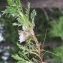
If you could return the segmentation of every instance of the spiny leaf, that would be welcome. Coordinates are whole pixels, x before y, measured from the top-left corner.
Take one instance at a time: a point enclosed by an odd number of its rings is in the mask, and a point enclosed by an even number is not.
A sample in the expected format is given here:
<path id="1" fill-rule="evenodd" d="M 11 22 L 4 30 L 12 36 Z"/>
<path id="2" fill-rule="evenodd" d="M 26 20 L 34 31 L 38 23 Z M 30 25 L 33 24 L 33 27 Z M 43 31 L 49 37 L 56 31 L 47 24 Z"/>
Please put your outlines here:
<path id="1" fill-rule="evenodd" d="M 21 61 L 16 62 L 19 63 L 25 63 L 27 62 Z"/>
<path id="2" fill-rule="evenodd" d="M 31 18 L 32 22 L 33 22 L 36 15 L 36 13 L 35 8 L 31 13 Z"/>
<path id="3" fill-rule="evenodd" d="M 16 54 L 17 55 L 12 55 L 13 58 L 17 60 L 19 60 L 26 61 L 24 59 L 20 57 Z"/>
<path id="4" fill-rule="evenodd" d="M 33 28 L 35 26 L 34 21 L 36 15 L 36 11 L 34 9 L 31 13 L 31 17 Z"/>
<path id="5" fill-rule="evenodd" d="M 29 19 L 30 8 L 30 4 L 29 1 L 27 6 L 28 8 L 26 10 L 26 15 L 28 18 Z"/>
<path id="6" fill-rule="evenodd" d="M 7 0 L 8 4 L 8 5 L 12 5 L 15 4 L 14 1 L 15 0 Z"/>

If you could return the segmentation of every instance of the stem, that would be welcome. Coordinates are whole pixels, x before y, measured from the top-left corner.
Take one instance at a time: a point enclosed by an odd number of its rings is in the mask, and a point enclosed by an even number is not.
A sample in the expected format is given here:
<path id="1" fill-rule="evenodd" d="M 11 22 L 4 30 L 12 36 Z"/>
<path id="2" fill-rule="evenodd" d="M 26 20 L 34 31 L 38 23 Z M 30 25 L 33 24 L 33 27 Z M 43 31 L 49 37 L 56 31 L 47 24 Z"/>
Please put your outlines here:
<path id="1" fill-rule="evenodd" d="M 41 52 L 40 43 L 39 44 L 38 40 L 35 35 L 33 37 L 36 44 L 37 50 L 38 48 L 38 53 L 41 61 L 40 62 L 42 63 L 43 61 L 42 50 Z"/>

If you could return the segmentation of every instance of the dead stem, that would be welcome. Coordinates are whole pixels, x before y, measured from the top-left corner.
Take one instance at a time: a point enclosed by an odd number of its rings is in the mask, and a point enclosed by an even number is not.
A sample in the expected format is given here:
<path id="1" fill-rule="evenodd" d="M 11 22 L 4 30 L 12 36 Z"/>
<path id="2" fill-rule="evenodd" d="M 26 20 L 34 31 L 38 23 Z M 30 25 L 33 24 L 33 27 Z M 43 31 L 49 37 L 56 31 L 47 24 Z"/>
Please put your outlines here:
<path id="1" fill-rule="evenodd" d="M 40 59 L 40 63 L 42 63 L 43 62 L 42 51 L 40 47 L 40 43 L 39 43 L 37 38 L 34 36 L 33 37 L 36 44 L 36 47 L 38 51 L 38 55 Z"/>

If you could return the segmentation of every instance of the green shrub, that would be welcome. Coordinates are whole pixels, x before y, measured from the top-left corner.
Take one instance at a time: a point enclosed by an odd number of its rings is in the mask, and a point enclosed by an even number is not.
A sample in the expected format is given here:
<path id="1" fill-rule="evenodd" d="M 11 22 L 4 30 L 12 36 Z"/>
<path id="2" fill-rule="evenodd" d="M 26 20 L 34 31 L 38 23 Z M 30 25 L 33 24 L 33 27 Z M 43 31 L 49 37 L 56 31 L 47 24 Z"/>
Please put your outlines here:
<path id="1" fill-rule="evenodd" d="M 53 52 L 54 50 L 54 53 L 58 56 L 54 56 L 53 54 L 53 63 L 63 63 L 63 46 L 58 47 L 54 48 Z"/>
<path id="2" fill-rule="evenodd" d="M 51 37 L 60 37 L 63 41 L 63 16 L 62 16 L 58 19 L 60 20 L 52 21 L 50 22 L 51 28 L 50 27 L 50 32 L 49 33 Z"/>

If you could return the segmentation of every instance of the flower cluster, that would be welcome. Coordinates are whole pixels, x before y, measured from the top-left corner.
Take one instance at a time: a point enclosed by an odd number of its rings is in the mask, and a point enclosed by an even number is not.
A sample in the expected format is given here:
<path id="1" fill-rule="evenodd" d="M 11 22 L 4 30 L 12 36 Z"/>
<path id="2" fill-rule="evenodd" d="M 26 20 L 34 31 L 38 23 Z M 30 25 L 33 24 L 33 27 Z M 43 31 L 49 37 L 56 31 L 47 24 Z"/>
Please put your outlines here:
<path id="1" fill-rule="evenodd" d="M 34 32 L 33 29 L 28 30 L 24 27 L 22 27 L 23 31 L 20 33 L 19 34 L 19 39 L 20 43 L 21 43 L 28 39 L 29 36 L 34 36 Z"/>

